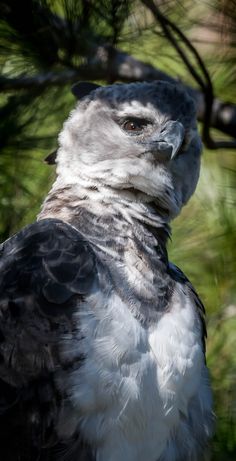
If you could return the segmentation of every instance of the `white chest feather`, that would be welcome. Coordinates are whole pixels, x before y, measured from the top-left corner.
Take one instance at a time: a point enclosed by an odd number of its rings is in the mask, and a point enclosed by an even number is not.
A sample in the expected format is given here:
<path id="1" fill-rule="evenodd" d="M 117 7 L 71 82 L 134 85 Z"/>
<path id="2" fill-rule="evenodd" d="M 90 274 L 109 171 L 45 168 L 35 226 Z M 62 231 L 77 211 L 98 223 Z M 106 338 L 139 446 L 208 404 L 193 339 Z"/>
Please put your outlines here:
<path id="1" fill-rule="evenodd" d="M 182 417 L 188 413 L 188 407 L 191 397 L 203 393 L 201 382 L 205 365 L 201 346 L 199 321 L 193 307 L 182 292 L 178 292 L 174 300 L 171 310 L 162 315 L 156 325 L 146 329 L 136 320 L 123 302 L 115 294 L 107 300 L 98 298 L 97 294 L 89 299 L 90 312 L 86 304 L 84 311 L 80 312 L 79 319 L 83 339 L 80 339 L 80 347 L 86 359 L 81 367 L 71 375 L 72 401 L 78 412 L 80 428 L 87 440 L 97 447 L 96 461 L 157 461 L 165 449 L 173 431 L 180 426 Z"/>

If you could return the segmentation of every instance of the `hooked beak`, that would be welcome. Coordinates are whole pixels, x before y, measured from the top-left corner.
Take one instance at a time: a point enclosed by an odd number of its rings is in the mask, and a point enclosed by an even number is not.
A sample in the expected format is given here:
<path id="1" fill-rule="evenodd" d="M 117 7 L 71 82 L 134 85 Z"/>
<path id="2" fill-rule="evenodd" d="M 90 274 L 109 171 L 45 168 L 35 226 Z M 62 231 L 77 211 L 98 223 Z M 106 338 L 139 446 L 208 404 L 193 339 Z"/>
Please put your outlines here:
<path id="1" fill-rule="evenodd" d="M 152 140 L 152 142 L 158 155 L 162 159 L 166 161 L 172 160 L 176 155 L 181 147 L 182 143 L 183 143 L 185 131 L 183 126 L 181 122 L 175 121 L 168 121 L 165 126 L 161 133 L 158 134 L 155 139 Z"/>

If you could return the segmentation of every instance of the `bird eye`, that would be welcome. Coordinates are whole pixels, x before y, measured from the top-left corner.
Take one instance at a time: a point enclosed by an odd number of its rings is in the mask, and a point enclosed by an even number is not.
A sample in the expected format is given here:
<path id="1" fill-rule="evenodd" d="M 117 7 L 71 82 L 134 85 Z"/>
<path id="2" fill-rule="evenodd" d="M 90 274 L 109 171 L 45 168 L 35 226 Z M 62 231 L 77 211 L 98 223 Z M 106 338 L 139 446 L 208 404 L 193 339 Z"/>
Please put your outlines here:
<path id="1" fill-rule="evenodd" d="M 145 120 L 141 119 L 127 119 L 129 120 L 125 120 L 125 121 L 122 125 L 122 127 L 125 131 L 137 133 L 137 132 L 141 132 L 148 124 L 149 122 Z"/>

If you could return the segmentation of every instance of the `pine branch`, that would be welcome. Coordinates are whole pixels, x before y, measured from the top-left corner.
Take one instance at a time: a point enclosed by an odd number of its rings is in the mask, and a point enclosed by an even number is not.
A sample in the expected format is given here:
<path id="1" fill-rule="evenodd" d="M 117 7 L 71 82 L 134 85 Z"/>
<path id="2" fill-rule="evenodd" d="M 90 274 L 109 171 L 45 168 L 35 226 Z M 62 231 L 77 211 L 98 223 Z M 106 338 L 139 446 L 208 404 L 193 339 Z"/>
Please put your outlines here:
<path id="1" fill-rule="evenodd" d="M 168 39 L 177 52 L 190 73 L 200 87 L 205 100 L 203 116 L 203 124 L 202 135 L 203 141 L 208 148 L 213 149 L 222 148 L 222 146 L 231 148 L 234 147 L 234 142 L 227 143 L 227 141 L 219 142 L 214 141 L 211 135 L 210 129 L 211 125 L 213 105 L 214 101 L 214 91 L 212 81 L 205 65 L 201 57 L 193 45 L 175 23 L 171 21 L 164 15 L 161 12 L 157 5 L 151 0 L 141 0 L 144 5 L 150 10 L 155 18 L 160 24 L 165 37 Z M 184 45 L 196 63 L 195 67 L 191 62 L 182 45 Z M 176 36 L 181 41 L 177 42 Z"/>
<path id="2" fill-rule="evenodd" d="M 116 41 L 124 19 L 124 13 L 126 9 L 127 0 L 114 0 L 110 3 L 104 2 L 98 3 L 85 0 L 80 3 L 74 0 L 69 3 L 65 2 L 65 17 L 61 18 L 52 11 L 48 0 L 22 0 L 18 6 L 13 0 L 0 2 L 0 8 L 3 19 L 25 44 L 22 49 L 23 53 L 32 52 L 34 56 L 38 56 L 39 68 L 47 70 L 31 76 L 24 73 L 12 78 L 5 75 L 0 76 L 0 91 L 28 90 L 34 89 L 40 92 L 50 86 L 61 86 L 72 83 L 78 80 L 103 80 L 109 83 L 120 81 L 124 82 L 150 80 L 165 80 L 171 82 L 177 82 L 174 78 L 154 67 L 138 60 L 114 47 L 111 43 Z M 236 105 L 228 104 L 214 99 L 213 86 L 208 72 L 196 49 L 175 23 L 163 15 L 154 0 L 142 0 L 143 4 L 150 10 L 160 25 L 165 36 L 176 50 L 181 59 L 196 82 L 200 86 L 200 90 L 183 85 L 195 100 L 197 107 L 198 119 L 203 122 L 203 140 L 208 147 L 215 149 L 222 146 L 222 142 L 217 143 L 211 139 L 210 128 L 215 127 L 222 132 L 234 137 L 236 132 Z M 114 28 L 114 32 L 109 45 L 103 45 L 106 36 L 95 36 L 91 19 L 94 14 L 104 20 L 108 14 L 110 29 Z M 75 57 L 85 61 L 82 65 L 75 64 Z M 224 146 L 231 147 L 235 144 L 233 140 L 229 145 L 223 142 Z M 188 53 L 194 58 L 196 64 L 193 65 Z"/>
<path id="3" fill-rule="evenodd" d="M 77 68 L 69 69 L 59 72 L 49 72 L 32 76 L 20 75 L 17 77 L 12 78 L 4 76 L 0 76 L 0 91 L 25 90 L 32 88 L 43 89 L 49 86 L 62 86 L 66 84 L 71 84 L 79 80 L 103 80 L 107 81 L 111 74 L 110 69 L 112 69 L 112 80 L 125 82 L 138 81 L 165 80 L 176 84 L 178 81 L 169 75 L 151 65 L 138 60 L 126 53 L 112 47 L 112 54 L 110 46 L 99 46 L 92 59 L 88 59 L 87 64 L 82 65 Z M 210 126 L 216 128 L 222 132 L 235 138 L 236 128 L 236 105 L 224 102 L 214 99 L 212 110 Z M 204 120 L 205 106 L 205 100 L 202 92 L 187 85 L 183 85 L 196 102 L 198 118 L 200 122 Z M 223 147 L 227 146 L 226 142 L 221 143 L 216 145 L 213 148 Z M 235 147 L 235 142 L 233 141 L 228 147 Z"/>

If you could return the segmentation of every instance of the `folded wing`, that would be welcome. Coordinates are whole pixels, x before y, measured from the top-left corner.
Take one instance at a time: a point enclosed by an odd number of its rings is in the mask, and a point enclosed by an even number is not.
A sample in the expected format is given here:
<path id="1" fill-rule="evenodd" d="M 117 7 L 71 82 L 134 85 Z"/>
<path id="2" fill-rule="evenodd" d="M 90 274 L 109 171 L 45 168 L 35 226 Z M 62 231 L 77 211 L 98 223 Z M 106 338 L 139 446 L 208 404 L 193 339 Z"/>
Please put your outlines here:
<path id="1" fill-rule="evenodd" d="M 74 314 L 89 294 L 96 290 L 98 279 L 97 260 L 89 245 L 77 230 L 60 220 L 48 219 L 30 225 L 1 245 L 0 250 L 0 441 L 2 461 L 20 461 L 45 460 L 73 459 L 73 447 L 80 448 L 81 460 L 93 460 L 90 450 L 81 440 L 79 434 L 73 434 L 73 440 L 58 440 L 56 425 L 61 407 L 67 396 L 60 394 L 55 377 L 58 372 L 71 368 L 75 359 L 77 367 L 83 360 L 78 348 L 77 357 L 69 358 L 62 355 L 62 345 L 64 337 L 78 335 L 79 326 L 77 318 Z"/>

